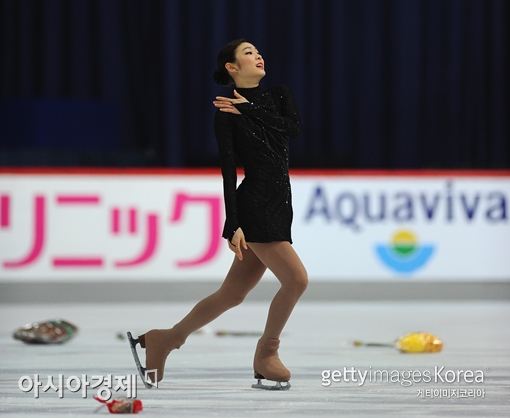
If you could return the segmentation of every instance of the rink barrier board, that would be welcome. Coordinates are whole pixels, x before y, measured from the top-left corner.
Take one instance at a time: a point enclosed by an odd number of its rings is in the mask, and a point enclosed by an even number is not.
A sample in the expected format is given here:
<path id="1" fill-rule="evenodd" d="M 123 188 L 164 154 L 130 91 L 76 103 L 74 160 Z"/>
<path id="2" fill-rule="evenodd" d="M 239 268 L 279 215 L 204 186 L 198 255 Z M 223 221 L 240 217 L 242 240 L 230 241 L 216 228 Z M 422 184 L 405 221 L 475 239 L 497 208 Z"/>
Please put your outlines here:
<path id="1" fill-rule="evenodd" d="M 224 219 L 221 175 L 219 169 L 73 169 L 7 168 L 0 168 L 0 282 L 156 281 L 221 281 L 231 263 L 232 255 L 220 237 Z M 291 170 L 294 212 L 293 234 L 294 246 L 304 263 L 313 282 L 385 281 L 474 282 L 508 281 L 510 277 L 510 262 L 506 256 L 510 243 L 508 216 L 508 201 L 510 194 L 510 171 L 426 170 Z"/>

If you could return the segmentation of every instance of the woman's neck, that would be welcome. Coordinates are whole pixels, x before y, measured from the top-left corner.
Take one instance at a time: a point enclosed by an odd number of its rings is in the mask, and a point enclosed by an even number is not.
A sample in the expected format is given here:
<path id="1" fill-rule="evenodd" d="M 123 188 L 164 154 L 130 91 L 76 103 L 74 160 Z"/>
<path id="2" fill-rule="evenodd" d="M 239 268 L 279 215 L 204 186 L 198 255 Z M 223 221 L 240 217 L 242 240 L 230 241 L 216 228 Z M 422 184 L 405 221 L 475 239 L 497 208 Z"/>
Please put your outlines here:
<path id="1" fill-rule="evenodd" d="M 259 86 L 260 80 L 262 78 L 256 77 L 258 78 L 250 78 L 244 79 L 246 78 L 240 79 L 234 79 L 236 87 L 239 88 L 254 88 Z"/>
<path id="2" fill-rule="evenodd" d="M 236 88 L 255 88 L 259 86 L 259 83 L 236 83 Z"/>
<path id="3" fill-rule="evenodd" d="M 255 89 L 260 86 L 258 84 L 256 85 L 236 85 L 235 88 L 238 89 Z"/>

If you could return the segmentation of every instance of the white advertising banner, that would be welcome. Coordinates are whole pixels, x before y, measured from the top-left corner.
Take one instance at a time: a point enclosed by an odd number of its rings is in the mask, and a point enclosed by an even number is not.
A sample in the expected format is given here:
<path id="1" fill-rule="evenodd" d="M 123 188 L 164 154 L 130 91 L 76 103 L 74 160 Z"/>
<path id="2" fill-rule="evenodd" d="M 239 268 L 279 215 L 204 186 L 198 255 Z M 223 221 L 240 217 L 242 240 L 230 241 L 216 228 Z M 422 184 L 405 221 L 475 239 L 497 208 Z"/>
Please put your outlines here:
<path id="1" fill-rule="evenodd" d="M 293 182 L 295 211 L 294 230 L 295 247 L 314 278 L 328 280 L 421 279 L 439 281 L 451 281 L 510 280 L 510 225 L 508 219 L 508 200 L 510 196 L 510 177 L 441 176 L 400 176 L 337 176 L 297 177 Z"/>
<path id="2" fill-rule="evenodd" d="M 0 281 L 40 281 L 161 280 L 222 280 L 234 257 L 221 237 L 224 215 L 221 177 L 218 172 L 132 172 L 125 174 L 63 171 L 59 173 L 0 173 Z M 510 174 L 484 175 L 399 173 L 395 175 L 373 174 L 346 174 L 314 171 L 312 175 L 297 171 L 291 174 L 294 209 L 293 238 L 295 248 L 305 264 L 311 280 L 331 281 L 354 280 L 396 280 L 461 281 L 510 280 L 510 227 L 508 219 L 508 200 L 510 196 Z"/>

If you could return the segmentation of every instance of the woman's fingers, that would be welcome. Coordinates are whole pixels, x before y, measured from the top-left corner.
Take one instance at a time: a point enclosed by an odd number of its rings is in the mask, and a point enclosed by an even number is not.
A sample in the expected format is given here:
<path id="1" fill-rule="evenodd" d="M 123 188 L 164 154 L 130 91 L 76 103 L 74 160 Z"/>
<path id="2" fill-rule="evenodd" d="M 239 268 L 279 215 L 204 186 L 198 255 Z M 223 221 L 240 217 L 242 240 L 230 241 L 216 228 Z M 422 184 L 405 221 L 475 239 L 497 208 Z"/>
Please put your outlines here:
<path id="1" fill-rule="evenodd" d="M 220 108 L 225 107 L 232 107 L 234 106 L 233 103 L 229 102 L 219 101 L 213 101 L 213 103 L 216 107 Z"/>
<path id="2" fill-rule="evenodd" d="M 216 98 L 218 101 L 227 102 L 231 103 L 234 99 L 226 97 L 221 96 L 217 96 Z"/>
<path id="3" fill-rule="evenodd" d="M 237 99 L 228 98 L 219 96 L 215 98 L 218 99 L 212 102 L 218 107 L 223 106 L 232 106 L 235 104 L 235 100 Z"/>
<path id="4" fill-rule="evenodd" d="M 233 106 L 229 107 L 219 107 L 219 109 L 220 111 L 234 114 L 238 115 L 242 114 Z"/>
<path id="5" fill-rule="evenodd" d="M 248 102 L 248 100 L 237 92 L 237 90 L 234 90 L 234 94 L 236 98 L 236 101 L 237 105 L 239 103 Z"/>
<path id="6" fill-rule="evenodd" d="M 217 96 L 215 102 L 227 104 L 232 105 L 248 102 L 248 100 L 242 96 L 235 90 L 234 91 L 235 98 L 231 98 L 222 96 Z"/>
<path id="7" fill-rule="evenodd" d="M 244 259 L 243 258 L 241 247 L 239 244 L 237 244 L 229 242 L 229 247 L 236 255 L 239 259 L 240 260 Z"/>
<path id="8" fill-rule="evenodd" d="M 238 228 L 234 234 L 232 238 L 232 241 L 229 241 L 229 248 L 235 253 L 237 257 L 241 260 L 243 259 L 242 248 L 243 248 L 247 250 L 248 249 L 245 238 L 244 234 L 241 228 Z"/>
<path id="9" fill-rule="evenodd" d="M 247 251 L 248 247 L 246 243 L 244 235 L 243 235 L 240 240 L 240 246 L 242 246 L 242 248 L 246 249 Z"/>
<path id="10" fill-rule="evenodd" d="M 227 112 L 240 115 L 241 113 L 233 104 L 231 100 L 233 100 L 232 99 L 227 102 L 223 101 L 213 101 L 214 106 L 216 106 L 220 111 Z"/>
<path id="11" fill-rule="evenodd" d="M 234 94 L 235 98 L 230 98 L 222 96 L 217 96 L 215 101 L 213 101 L 214 106 L 218 108 L 220 111 L 239 115 L 242 113 L 234 105 L 247 102 L 249 102 L 234 89 Z"/>
<path id="12" fill-rule="evenodd" d="M 242 261 L 243 257 L 242 251 L 240 246 L 239 246 L 237 247 L 236 248 L 236 252 L 235 250 L 236 255 L 238 258 L 238 259 Z"/>

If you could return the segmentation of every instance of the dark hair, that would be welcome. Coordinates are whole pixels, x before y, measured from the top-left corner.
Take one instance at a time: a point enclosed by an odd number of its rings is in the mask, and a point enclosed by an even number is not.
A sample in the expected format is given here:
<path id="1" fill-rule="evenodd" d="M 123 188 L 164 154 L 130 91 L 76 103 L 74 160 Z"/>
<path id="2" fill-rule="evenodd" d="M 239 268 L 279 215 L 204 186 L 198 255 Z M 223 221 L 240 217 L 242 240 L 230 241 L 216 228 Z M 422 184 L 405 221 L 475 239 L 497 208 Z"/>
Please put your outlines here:
<path id="1" fill-rule="evenodd" d="M 239 45 L 247 41 L 241 38 L 242 39 L 237 39 L 230 42 L 221 49 L 217 57 L 217 68 L 213 74 L 213 80 L 218 84 L 223 86 L 227 86 L 234 83 L 234 81 L 225 66 L 228 63 L 233 63 L 236 61 L 235 52 Z"/>

